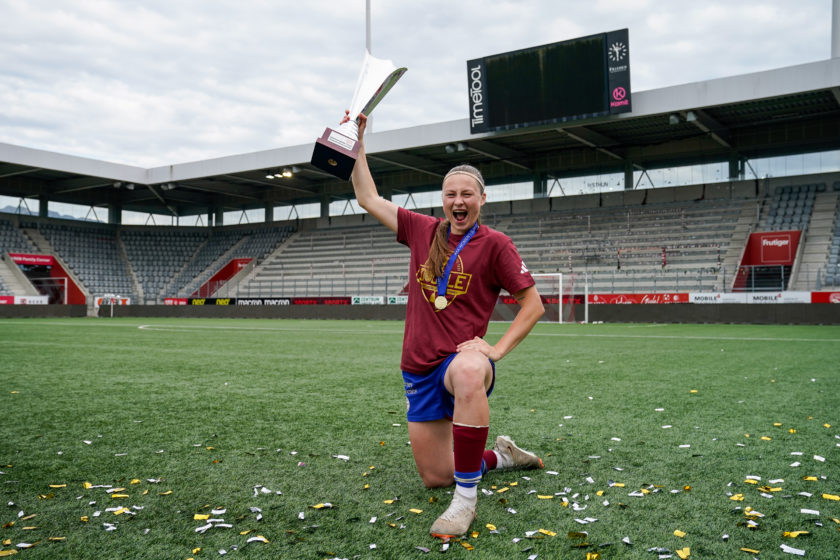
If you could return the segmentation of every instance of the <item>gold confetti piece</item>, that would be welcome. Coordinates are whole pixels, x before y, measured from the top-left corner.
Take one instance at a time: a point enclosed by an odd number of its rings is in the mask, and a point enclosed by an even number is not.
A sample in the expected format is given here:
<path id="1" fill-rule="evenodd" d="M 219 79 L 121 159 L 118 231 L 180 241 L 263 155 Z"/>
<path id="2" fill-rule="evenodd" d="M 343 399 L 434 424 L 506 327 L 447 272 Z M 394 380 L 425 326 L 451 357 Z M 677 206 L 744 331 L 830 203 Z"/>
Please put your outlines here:
<path id="1" fill-rule="evenodd" d="M 567 533 L 567 538 L 572 539 L 583 539 L 588 538 L 588 533 L 584 531 L 582 532 L 575 531 L 571 531 Z"/>
<path id="2" fill-rule="evenodd" d="M 537 495 L 538 499 L 544 500 L 553 499 L 554 497 L 554 495 Z"/>
<path id="3" fill-rule="evenodd" d="M 491 531 L 495 531 L 496 530 L 496 526 L 492 524 L 489 523 L 485 525 L 486 528 Z"/>
<path id="4" fill-rule="evenodd" d="M 840 496 L 824 493 L 823 492 L 822 496 L 824 499 L 836 501 L 840 501 Z"/>
<path id="5" fill-rule="evenodd" d="M 778 422 L 774 422 L 773 425 L 775 427 L 781 427 L 782 425 L 782 423 Z"/>
<path id="6" fill-rule="evenodd" d="M 49 487 L 55 489 L 60 488 L 64 488 L 68 485 L 66 484 L 50 484 Z"/>
<path id="7" fill-rule="evenodd" d="M 510 489 L 509 487 L 505 487 L 498 490 L 497 489 L 497 493 L 503 493 L 509 491 Z"/>
<path id="8" fill-rule="evenodd" d="M 364 489 L 366 490 L 370 488 L 370 484 L 368 483 L 363 486 L 363 490 Z"/>
<path id="9" fill-rule="evenodd" d="M 16 521 L 10 521 L 3 525 L 3 528 L 10 528 L 14 526 L 15 522 Z"/>
<path id="10" fill-rule="evenodd" d="M 16 391 L 11 391 L 10 394 L 19 394 L 19 391 L 18 391 L 14 390 Z"/>
<path id="11" fill-rule="evenodd" d="M 690 393 L 694 394 L 698 393 L 698 390 L 697 389 L 693 389 L 689 391 L 691 392 Z"/>
<path id="12" fill-rule="evenodd" d="M 429 502 L 432 503 L 436 503 L 438 502 L 438 498 L 434 496 L 433 496 L 429 498 Z"/>
<path id="13" fill-rule="evenodd" d="M 509 483 L 509 486 L 513 487 L 518 486 L 518 482 L 513 482 Z"/>
<path id="14" fill-rule="evenodd" d="M 383 503 L 386 504 L 390 505 L 394 503 L 396 501 L 392 499 L 387 499 L 389 500 L 383 500 Z"/>
<path id="15" fill-rule="evenodd" d="M 587 552 L 586 555 L 586 560 L 601 560 L 601 556 L 599 552 Z"/>
<path id="16" fill-rule="evenodd" d="M 747 479 L 743 482 L 746 483 L 756 485 L 758 484 L 758 481 L 750 479 Z"/>
<path id="17" fill-rule="evenodd" d="M 192 549 L 191 553 L 194 554 L 198 554 L 202 549 L 199 547 Z"/>
<path id="18" fill-rule="evenodd" d="M 114 515 L 117 516 L 126 513 L 130 512 L 130 510 L 128 508 L 122 507 L 113 512 Z"/>
<path id="19" fill-rule="evenodd" d="M 831 518 L 832 521 L 839 525 L 840 525 L 840 519 L 836 518 Z"/>
<path id="20" fill-rule="evenodd" d="M 675 530 L 673 534 L 678 537 L 681 538 L 685 537 L 686 535 L 686 533 L 680 530 Z"/>
<path id="21" fill-rule="evenodd" d="M 209 519 L 210 515 L 208 514 L 195 514 L 194 516 L 194 520 L 205 520 Z"/>
<path id="22" fill-rule="evenodd" d="M 11 545 L 11 539 L 4 539 L 6 540 L 2 541 L 3 546 L 7 546 Z"/>
<path id="23" fill-rule="evenodd" d="M 742 494 L 736 494 L 732 496 L 728 499 L 735 501 L 743 501 L 744 499 L 744 495 Z"/>
<path id="24" fill-rule="evenodd" d="M 760 553 L 759 550 L 752 549 L 744 547 L 743 546 L 740 550 L 745 552 L 754 554 L 758 554 Z"/>
<path id="25" fill-rule="evenodd" d="M 35 530 L 39 528 L 36 526 L 24 526 L 26 527 L 22 527 L 21 530 L 26 531 L 31 530 Z"/>
<path id="26" fill-rule="evenodd" d="M 770 441 L 773 439 L 767 436 L 763 436 L 762 435 L 761 440 L 766 441 Z"/>
<path id="27" fill-rule="evenodd" d="M 120 487 L 116 488 L 111 488 L 107 490 L 109 494 L 110 493 L 122 492 L 126 489 L 123 487 Z"/>
<path id="28" fill-rule="evenodd" d="M 116 494 L 112 494 L 111 497 L 113 499 L 121 499 L 127 498 L 131 497 L 127 494 L 122 494 L 114 493 Z"/>
<path id="29" fill-rule="evenodd" d="M 621 488 L 625 487 L 625 483 L 615 482 L 612 485 L 612 486 Z"/>
<path id="30" fill-rule="evenodd" d="M 461 541 L 461 545 L 465 548 L 470 551 L 474 550 L 474 547 L 470 544 L 465 541 Z"/>
<path id="31" fill-rule="evenodd" d="M 172 490 L 167 490 L 169 491 L 161 492 L 160 491 L 159 495 L 164 496 L 170 495 L 172 494 Z"/>
<path id="32" fill-rule="evenodd" d="M 54 497 L 54 493 L 50 493 L 48 494 L 38 494 L 38 498 L 41 499 L 53 499 Z"/>
<path id="33" fill-rule="evenodd" d="M 804 531 L 800 530 L 801 531 L 786 531 L 783 533 L 783 537 L 790 538 L 796 538 L 801 535 L 808 535 L 809 533 L 808 531 Z"/>
<path id="34" fill-rule="evenodd" d="M 245 531 L 241 531 L 239 534 L 244 536 L 245 535 L 249 534 L 254 531 L 252 530 L 243 530 Z"/>
<path id="35" fill-rule="evenodd" d="M 149 491 L 148 489 L 145 489 L 142 493 L 141 495 L 146 496 L 144 495 L 148 495 Z"/>
<path id="36" fill-rule="evenodd" d="M 84 481 L 83 486 L 85 489 L 89 489 L 92 488 L 93 485 L 89 482 L 85 482 Z"/>
<path id="37" fill-rule="evenodd" d="M 140 479 L 135 479 L 137 478 L 130 480 L 130 484 L 133 485 L 138 484 L 142 482 Z"/>
<path id="38" fill-rule="evenodd" d="M 20 520 L 23 521 L 29 520 L 34 518 L 38 514 L 32 514 L 24 517 L 21 517 Z"/>
<path id="39" fill-rule="evenodd" d="M 48 540 L 54 542 L 58 542 L 66 540 L 66 537 L 62 536 L 63 537 L 49 537 Z"/>
<path id="40" fill-rule="evenodd" d="M 208 446 L 207 445 L 206 450 L 211 451 L 209 450 L 214 450 L 215 448 L 211 446 Z"/>
<path id="41" fill-rule="evenodd" d="M 600 497 L 604 495 L 604 491 L 602 490 L 600 490 L 596 492 L 596 495 Z"/>
<path id="42" fill-rule="evenodd" d="M 4 550 L 0 551 L 0 557 L 4 557 L 14 555 L 18 553 L 18 551 L 14 549 L 10 549 L 12 550 Z"/>
<path id="43" fill-rule="evenodd" d="M 749 433 L 745 433 L 744 435 L 746 438 L 750 438 L 750 434 Z"/>
<path id="44" fill-rule="evenodd" d="M 539 533 L 541 533 L 541 534 L 553 537 L 556 536 L 556 532 L 544 529 L 539 529 Z"/>
<path id="45" fill-rule="evenodd" d="M 684 547 L 686 548 L 676 550 L 676 552 L 680 559 L 684 560 L 688 560 L 690 557 L 690 548 L 688 547 Z"/>
<path id="46" fill-rule="evenodd" d="M 382 441 L 379 442 L 381 443 L 379 443 L 381 447 L 383 447 L 387 444 L 386 443 L 383 439 Z"/>
<path id="47" fill-rule="evenodd" d="M 471 538 L 475 539 L 479 537 L 479 532 L 477 531 L 473 531 L 471 534 Z"/>
<path id="48" fill-rule="evenodd" d="M 261 535 L 257 535 L 257 536 L 252 537 L 247 540 L 247 543 L 256 542 L 262 542 L 266 544 L 270 542 L 267 538 Z"/>
<path id="49" fill-rule="evenodd" d="M 793 434 L 797 433 L 796 429 L 792 428 L 788 429 L 789 433 Z"/>
<path id="50" fill-rule="evenodd" d="M 815 476 L 806 476 L 802 478 L 805 481 L 816 481 L 819 479 Z"/>
<path id="51" fill-rule="evenodd" d="M 412 513 L 418 514 L 418 515 L 423 513 L 423 510 L 421 509 L 416 508 L 412 508 L 408 510 Z"/>
<path id="52" fill-rule="evenodd" d="M 822 425 L 826 428 L 831 428 L 831 424 L 827 423 L 826 423 Z"/>
<path id="53" fill-rule="evenodd" d="M 80 519 L 83 522 L 88 522 L 89 520 L 88 516 L 81 516 Z"/>
<path id="54" fill-rule="evenodd" d="M 687 492 L 691 491 L 691 486 L 689 485 L 685 485 L 683 488 L 683 490 Z"/>

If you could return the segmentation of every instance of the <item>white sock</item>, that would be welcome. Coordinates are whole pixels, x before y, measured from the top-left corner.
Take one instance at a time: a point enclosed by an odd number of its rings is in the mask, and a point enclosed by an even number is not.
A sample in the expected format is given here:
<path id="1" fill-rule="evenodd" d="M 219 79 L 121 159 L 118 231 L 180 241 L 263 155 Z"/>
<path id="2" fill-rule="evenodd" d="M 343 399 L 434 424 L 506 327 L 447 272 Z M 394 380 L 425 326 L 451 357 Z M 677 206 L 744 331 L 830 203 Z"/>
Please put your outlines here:
<path id="1" fill-rule="evenodd" d="M 474 503 L 477 501 L 477 486 L 465 487 L 460 485 L 456 485 L 455 488 L 454 497 L 462 499 Z"/>
<path id="2" fill-rule="evenodd" d="M 493 451 L 497 458 L 497 468 L 509 468 L 513 466 L 513 458 L 507 454 L 503 454 L 499 452 L 494 449 Z"/>

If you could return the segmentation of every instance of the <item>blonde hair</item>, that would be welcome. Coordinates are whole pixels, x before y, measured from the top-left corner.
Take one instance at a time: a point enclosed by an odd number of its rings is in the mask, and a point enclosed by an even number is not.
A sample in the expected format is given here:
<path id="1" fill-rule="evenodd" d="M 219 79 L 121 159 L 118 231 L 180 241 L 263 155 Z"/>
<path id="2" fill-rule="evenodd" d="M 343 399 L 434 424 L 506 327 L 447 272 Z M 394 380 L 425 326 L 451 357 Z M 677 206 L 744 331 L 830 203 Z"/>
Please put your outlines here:
<path id="1" fill-rule="evenodd" d="M 450 224 L 448 220 L 444 219 L 438 225 L 430 247 L 429 255 L 427 261 L 423 264 L 422 269 L 424 280 L 430 281 L 435 277 L 442 276 L 445 267 L 451 253 L 448 244 L 448 235 Z M 444 177 L 443 184 L 451 175 L 462 174 L 472 177 L 476 182 L 482 195 L 485 190 L 485 185 L 483 177 L 480 171 L 473 166 L 467 164 L 463 164 L 452 168 Z M 477 222 L 480 224 L 480 214 Z"/>

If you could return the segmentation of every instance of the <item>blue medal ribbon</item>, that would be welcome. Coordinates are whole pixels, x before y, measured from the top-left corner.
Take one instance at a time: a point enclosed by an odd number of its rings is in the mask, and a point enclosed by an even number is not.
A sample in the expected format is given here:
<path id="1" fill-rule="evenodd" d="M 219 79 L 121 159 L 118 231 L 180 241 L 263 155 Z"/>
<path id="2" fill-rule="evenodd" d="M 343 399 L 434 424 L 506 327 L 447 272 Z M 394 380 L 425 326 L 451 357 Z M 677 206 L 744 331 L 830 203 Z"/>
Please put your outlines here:
<path id="1" fill-rule="evenodd" d="M 450 257 L 446 265 L 442 276 L 436 278 L 438 296 L 445 296 L 446 290 L 451 272 L 458 255 L 461 251 L 471 239 L 477 231 L 479 226 L 477 221 L 468 232 L 464 236 Z M 447 238 L 448 240 L 449 231 L 447 232 Z"/>

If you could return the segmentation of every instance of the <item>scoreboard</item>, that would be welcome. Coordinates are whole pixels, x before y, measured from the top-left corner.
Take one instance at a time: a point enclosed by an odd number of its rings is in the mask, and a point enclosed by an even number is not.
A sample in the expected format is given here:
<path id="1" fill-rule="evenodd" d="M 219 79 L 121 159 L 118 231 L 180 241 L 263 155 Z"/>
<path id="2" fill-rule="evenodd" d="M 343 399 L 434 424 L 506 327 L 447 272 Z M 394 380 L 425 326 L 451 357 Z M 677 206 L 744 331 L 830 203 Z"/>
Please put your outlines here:
<path id="1" fill-rule="evenodd" d="M 631 111 L 629 39 L 628 28 L 475 59 L 467 62 L 470 133 L 498 131 L 549 124 L 555 124 Z"/>

